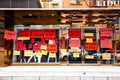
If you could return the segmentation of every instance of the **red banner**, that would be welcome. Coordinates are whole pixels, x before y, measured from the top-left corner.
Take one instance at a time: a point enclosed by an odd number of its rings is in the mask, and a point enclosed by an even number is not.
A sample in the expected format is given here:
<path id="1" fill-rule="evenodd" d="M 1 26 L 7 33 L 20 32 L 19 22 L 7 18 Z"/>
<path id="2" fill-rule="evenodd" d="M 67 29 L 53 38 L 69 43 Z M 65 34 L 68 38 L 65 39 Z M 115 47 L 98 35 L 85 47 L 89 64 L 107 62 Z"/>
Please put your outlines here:
<path id="1" fill-rule="evenodd" d="M 85 41 L 85 49 L 88 50 L 97 50 L 97 42 L 90 43 L 86 43 Z"/>
<path id="2" fill-rule="evenodd" d="M 31 30 L 30 33 L 31 33 L 30 37 L 33 38 L 41 38 L 42 36 L 42 30 Z"/>
<path id="3" fill-rule="evenodd" d="M 18 31 L 19 36 L 17 37 L 30 37 L 30 30 L 22 30 Z"/>
<path id="4" fill-rule="evenodd" d="M 7 39 L 13 39 L 13 41 L 16 37 L 16 32 L 7 30 L 5 30 L 4 38 Z"/>
<path id="5" fill-rule="evenodd" d="M 69 32 L 69 38 L 81 38 L 81 30 L 79 29 L 70 29 Z"/>
<path id="6" fill-rule="evenodd" d="M 100 40 L 100 47 L 103 48 L 112 48 L 112 40 L 106 39 L 102 39 L 104 40 Z"/>
<path id="7" fill-rule="evenodd" d="M 47 51 L 50 52 L 57 52 L 57 44 L 48 44 L 47 47 Z"/>
<path id="8" fill-rule="evenodd" d="M 55 39 L 56 35 L 56 30 L 54 29 L 45 29 L 44 32 L 44 37 L 46 40 L 50 40 Z"/>
<path id="9" fill-rule="evenodd" d="M 78 39 L 79 40 L 74 40 L 70 39 L 69 42 L 69 47 L 80 47 L 80 40 Z"/>
<path id="10" fill-rule="evenodd" d="M 100 28 L 100 36 L 108 36 L 106 37 L 112 36 L 112 28 Z"/>

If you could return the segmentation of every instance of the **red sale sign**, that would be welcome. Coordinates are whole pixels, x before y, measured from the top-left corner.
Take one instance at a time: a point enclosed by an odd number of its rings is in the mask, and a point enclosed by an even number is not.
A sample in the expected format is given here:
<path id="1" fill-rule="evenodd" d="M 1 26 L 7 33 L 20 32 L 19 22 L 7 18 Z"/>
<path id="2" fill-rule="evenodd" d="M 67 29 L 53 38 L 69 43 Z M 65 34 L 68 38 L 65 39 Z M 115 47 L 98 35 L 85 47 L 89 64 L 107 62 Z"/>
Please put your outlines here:
<path id="1" fill-rule="evenodd" d="M 54 29 L 45 29 L 44 32 L 44 38 L 47 40 L 55 39 L 56 35 L 56 30 Z"/>
<path id="2" fill-rule="evenodd" d="M 101 40 L 100 41 L 100 47 L 103 48 L 112 48 L 112 40 L 108 39 L 103 39 Z"/>
<path id="3" fill-rule="evenodd" d="M 70 39 L 69 42 L 69 47 L 80 47 L 80 40 L 78 39 L 79 40 L 74 40 Z"/>
<path id="4" fill-rule="evenodd" d="M 16 41 L 16 50 L 26 50 L 26 44 L 25 44 L 21 41 Z"/>
<path id="5" fill-rule="evenodd" d="M 18 37 L 30 37 L 30 30 L 21 30 L 19 31 L 18 32 Z"/>
<path id="6" fill-rule="evenodd" d="M 47 47 L 47 51 L 50 52 L 57 52 L 57 44 L 48 44 Z"/>
<path id="7" fill-rule="evenodd" d="M 100 36 L 108 36 L 106 37 L 112 36 L 112 28 L 100 28 Z"/>
<path id="8" fill-rule="evenodd" d="M 16 37 L 16 32 L 7 30 L 5 30 L 4 38 L 6 39 L 10 39 L 14 40 Z"/>
<path id="9" fill-rule="evenodd" d="M 31 33 L 30 37 L 33 38 L 41 38 L 42 36 L 42 30 L 31 30 L 30 33 Z"/>
<path id="10" fill-rule="evenodd" d="M 69 38 L 81 38 L 81 30 L 79 29 L 69 29 L 69 33 L 68 31 L 69 35 Z"/>
<path id="11" fill-rule="evenodd" d="M 97 50 L 97 42 L 90 43 L 86 43 L 85 41 L 85 49 L 88 50 Z"/>

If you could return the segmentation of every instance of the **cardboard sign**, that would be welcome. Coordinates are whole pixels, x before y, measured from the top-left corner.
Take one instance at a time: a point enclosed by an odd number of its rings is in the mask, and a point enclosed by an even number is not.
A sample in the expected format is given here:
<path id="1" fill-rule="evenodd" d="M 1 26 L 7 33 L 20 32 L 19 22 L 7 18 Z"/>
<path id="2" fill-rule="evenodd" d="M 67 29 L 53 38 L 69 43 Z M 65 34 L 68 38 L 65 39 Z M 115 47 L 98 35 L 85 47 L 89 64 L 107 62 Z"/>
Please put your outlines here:
<path id="1" fill-rule="evenodd" d="M 81 38 L 81 30 L 79 29 L 69 29 L 69 33 L 68 31 L 69 35 L 69 38 Z"/>
<path id="2" fill-rule="evenodd" d="M 102 59 L 105 60 L 110 60 L 111 58 L 111 54 L 109 53 L 102 53 Z"/>
<path id="3" fill-rule="evenodd" d="M 49 57 L 51 58 L 55 58 L 56 56 L 56 54 L 54 53 L 49 53 Z"/>
<path id="4" fill-rule="evenodd" d="M 18 37 L 29 37 L 30 39 L 30 30 L 19 30 L 18 33 Z"/>
<path id="5" fill-rule="evenodd" d="M 104 40 L 100 40 L 100 47 L 103 48 L 112 48 L 112 40 L 108 39 L 102 39 Z"/>
<path id="6" fill-rule="evenodd" d="M 86 54 L 85 59 L 94 59 L 94 56 L 92 55 L 87 55 Z"/>
<path id="7" fill-rule="evenodd" d="M 75 52 L 76 53 L 81 52 L 81 49 L 69 49 L 69 52 Z"/>
<path id="8" fill-rule="evenodd" d="M 75 40 L 71 39 L 69 41 L 69 47 L 80 47 L 80 40 L 79 39 Z"/>
<path id="9" fill-rule="evenodd" d="M 85 49 L 88 50 L 97 50 L 97 42 L 90 43 L 86 43 L 85 41 Z"/>
<path id="10" fill-rule="evenodd" d="M 93 43 L 93 39 L 91 38 L 86 38 L 86 42 L 89 43 Z"/>
<path id="11" fill-rule="evenodd" d="M 43 50 L 41 51 L 42 55 L 47 55 L 48 51 Z"/>
<path id="12" fill-rule="evenodd" d="M 55 52 L 56 54 L 57 50 L 57 44 L 48 44 L 47 47 L 47 51 L 50 52 Z"/>
<path id="13" fill-rule="evenodd" d="M 60 53 L 63 55 L 66 55 L 67 53 L 67 49 L 60 49 Z"/>
<path id="14" fill-rule="evenodd" d="M 112 28 L 100 28 L 100 36 L 108 36 L 106 37 L 112 36 Z"/>
<path id="15" fill-rule="evenodd" d="M 13 53 L 13 55 L 17 56 L 15 55 L 20 55 L 20 51 L 14 50 Z"/>
<path id="16" fill-rule="evenodd" d="M 36 54 L 36 57 L 42 57 L 42 52 L 41 54 L 40 52 Z"/>
<path id="17" fill-rule="evenodd" d="M 41 45 L 41 49 L 43 50 L 47 50 L 47 45 Z"/>
<path id="18" fill-rule="evenodd" d="M 31 30 L 30 33 L 31 33 L 30 37 L 33 38 L 41 38 L 42 36 L 42 30 Z"/>
<path id="19" fill-rule="evenodd" d="M 78 53 L 73 53 L 73 57 L 75 58 L 79 58 L 80 56 L 80 54 Z"/>
<path id="20" fill-rule="evenodd" d="M 45 29 L 44 32 L 44 38 L 47 40 L 51 40 L 55 39 L 56 35 L 56 30 L 54 29 Z"/>
<path id="21" fill-rule="evenodd" d="M 24 50 L 24 55 L 25 57 L 29 57 L 32 56 L 33 52 L 33 50 Z"/>
<path id="22" fill-rule="evenodd" d="M 10 39 L 11 40 L 12 39 L 13 41 L 16 37 L 16 32 L 7 30 L 5 30 L 4 38 L 6 39 Z"/>

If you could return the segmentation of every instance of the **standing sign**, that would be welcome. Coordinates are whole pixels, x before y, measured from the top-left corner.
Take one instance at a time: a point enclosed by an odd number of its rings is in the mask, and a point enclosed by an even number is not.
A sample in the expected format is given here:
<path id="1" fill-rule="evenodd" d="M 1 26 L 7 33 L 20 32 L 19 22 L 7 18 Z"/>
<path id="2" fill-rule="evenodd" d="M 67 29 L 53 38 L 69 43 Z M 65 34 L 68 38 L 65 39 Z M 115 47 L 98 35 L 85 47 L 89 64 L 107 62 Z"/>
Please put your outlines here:
<path id="1" fill-rule="evenodd" d="M 70 29 L 69 32 L 69 38 L 81 38 L 81 30 L 79 29 Z"/>
<path id="2" fill-rule="evenodd" d="M 6 39 L 10 39 L 14 40 L 16 37 L 16 32 L 7 30 L 5 30 L 4 38 Z"/>

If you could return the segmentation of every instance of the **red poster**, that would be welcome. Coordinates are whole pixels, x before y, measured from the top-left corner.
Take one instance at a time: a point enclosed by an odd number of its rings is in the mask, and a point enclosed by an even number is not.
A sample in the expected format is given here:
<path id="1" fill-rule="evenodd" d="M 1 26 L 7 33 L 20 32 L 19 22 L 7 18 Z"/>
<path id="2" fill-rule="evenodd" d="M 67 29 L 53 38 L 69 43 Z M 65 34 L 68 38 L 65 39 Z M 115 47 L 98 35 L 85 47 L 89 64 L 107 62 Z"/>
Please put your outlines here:
<path id="1" fill-rule="evenodd" d="M 5 30 L 4 38 L 7 39 L 13 39 L 13 41 L 16 37 L 16 32 L 7 30 Z"/>
<path id="2" fill-rule="evenodd" d="M 57 52 L 57 44 L 48 44 L 47 47 L 47 51 L 50 52 Z"/>
<path id="3" fill-rule="evenodd" d="M 80 40 L 78 39 L 79 40 L 74 40 L 70 39 L 69 42 L 69 47 L 80 47 Z"/>
<path id="4" fill-rule="evenodd" d="M 85 49 L 88 50 L 97 50 L 97 42 L 90 43 L 86 43 L 85 41 Z"/>
<path id="5" fill-rule="evenodd" d="M 56 35 L 56 30 L 54 29 L 45 29 L 44 32 L 44 37 L 46 40 L 50 40 L 55 39 Z"/>
<path id="6" fill-rule="evenodd" d="M 21 30 L 19 31 L 18 32 L 18 37 L 30 37 L 30 30 Z"/>
<path id="7" fill-rule="evenodd" d="M 21 41 L 16 41 L 16 50 L 26 50 L 26 44 L 25 44 Z"/>
<path id="8" fill-rule="evenodd" d="M 69 38 L 81 38 L 81 30 L 79 29 L 70 29 L 69 32 Z"/>
<path id="9" fill-rule="evenodd" d="M 100 28 L 100 36 L 108 36 L 106 37 L 112 36 L 112 28 Z"/>
<path id="10" fill-rule="evenodd" d="M 100 41 L 100 47 L 103 48 L 112 48 L 112 40 L 108 39 L 103 39 L 101 40 Z"/>
<path id="11" fill-rule="evenodd" d="M 31 30 L 30 33 L 31 33 L 30 37 L 33 38 L 41 38 L 42 36 L 42 30 Z"/>

